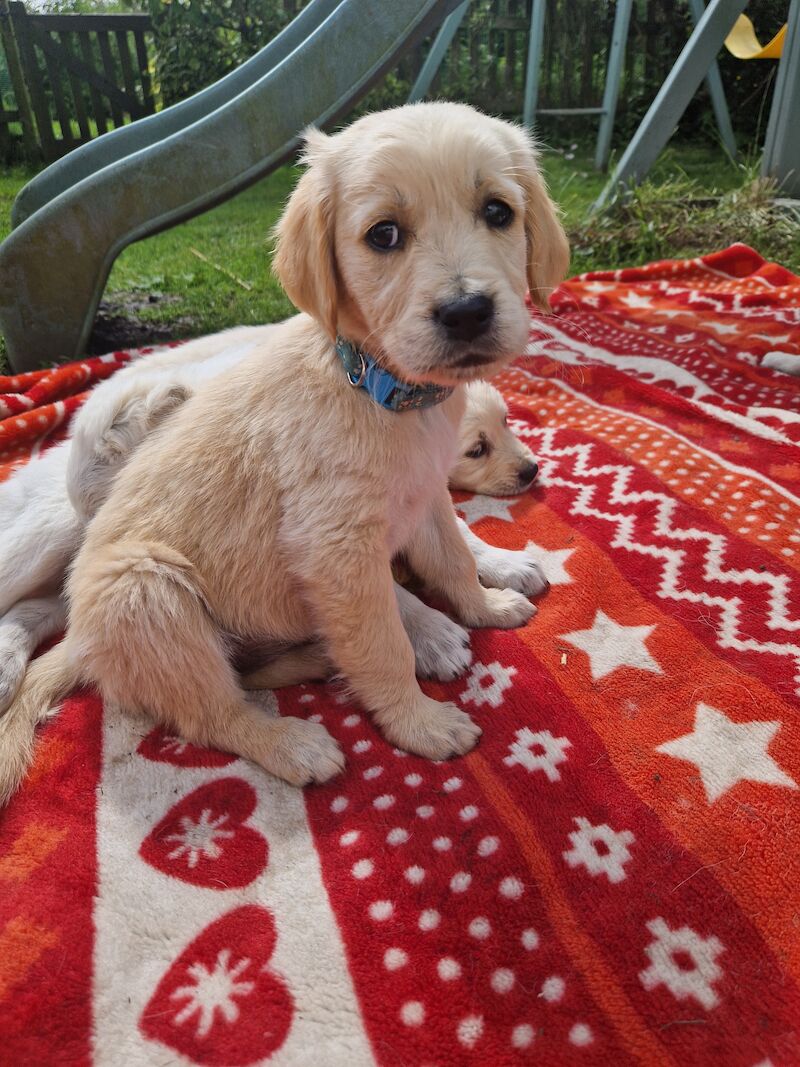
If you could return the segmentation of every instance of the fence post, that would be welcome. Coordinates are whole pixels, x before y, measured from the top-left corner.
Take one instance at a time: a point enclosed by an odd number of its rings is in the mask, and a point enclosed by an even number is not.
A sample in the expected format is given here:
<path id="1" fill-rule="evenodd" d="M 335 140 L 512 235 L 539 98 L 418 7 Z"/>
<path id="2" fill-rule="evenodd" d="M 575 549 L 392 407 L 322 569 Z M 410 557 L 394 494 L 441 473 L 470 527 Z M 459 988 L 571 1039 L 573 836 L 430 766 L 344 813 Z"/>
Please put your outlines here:
<path id="1" fill-rule="evenodd" d="M 23 76 L 23 70 L 10 11 L 8 0 L 0 0 L 0 37 L 5 54 L 19 114 L 25 151 L 31 162 L 41 158 L 41 152 L 37 137 L 31 104 Z"/>
<path id="2" fill-rule="evenodd" d="M 524 92 L 523 123 L 531 129 L 535 124 L 538 99 L 539 75 L 544 36 L 545 12 L 545 0 L 533 0 L 532 5 L 530 32 L 526 68 L 526 78 Z"/>

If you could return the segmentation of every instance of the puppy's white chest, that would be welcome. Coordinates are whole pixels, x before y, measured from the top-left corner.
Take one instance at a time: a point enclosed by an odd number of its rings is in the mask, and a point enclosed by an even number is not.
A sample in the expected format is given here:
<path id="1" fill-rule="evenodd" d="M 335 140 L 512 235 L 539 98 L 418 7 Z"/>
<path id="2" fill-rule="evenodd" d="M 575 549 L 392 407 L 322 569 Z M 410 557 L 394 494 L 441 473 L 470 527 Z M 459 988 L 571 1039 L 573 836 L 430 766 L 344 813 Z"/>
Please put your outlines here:
<path id="1" fill-rule="evenodd" d="M 455 460 L 457 448 L 457 434 L 451 422 L 441 410 L 427 412 L 417 420 L 418 425 L 404 443 L 406 448 L 399 449 L 394 468 L 393 486 L 388 498 L 388 517 L 390 548 L 393 553 L 398 551 L 406 544 L 416 527 L 427 512 L 432 500 L 439 491 L 446 486 L 449 473 Z"/>

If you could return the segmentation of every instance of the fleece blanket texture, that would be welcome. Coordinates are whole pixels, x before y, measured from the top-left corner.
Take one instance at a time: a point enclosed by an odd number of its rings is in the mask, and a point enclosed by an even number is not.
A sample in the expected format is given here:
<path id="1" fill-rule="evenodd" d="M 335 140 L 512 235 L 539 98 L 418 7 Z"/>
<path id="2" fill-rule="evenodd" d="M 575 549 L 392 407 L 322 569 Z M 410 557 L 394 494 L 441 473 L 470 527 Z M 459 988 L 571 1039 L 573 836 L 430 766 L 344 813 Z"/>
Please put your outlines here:
<path id="1" fill-rule="evenodd" d="M 472 667 L 453 684 L 423 684 L 427 692 L 462 704 L 484 727 L 480 745 L 465 758 L 437 765 L 391 748 L 364 713 L 332 686 L 309 685 L 262 695 L 265 711 L 322 721 L 347 752 L 347 772 L 327 785 L 301 792 L 226 754 L 199 749 L 101 704 L 92 692 L 76 693 L 41 732 L 33 774 L 0 820 L 0 1064 L 130 1066 L 271 1064 L 292 1067 L 425 1067 L 620 1064 L 787 1067 L 800 1064 L 800 389 L 800 380 L 764 367 L 769 352 L 800 359 L 800 279 L 738 245 L 702 258 L 577 277 L 557 291 L 554 319 L 533 319 L 528 351 L 497 380 L 510 404 L 514 428 L 536 453 L 542 472 L 534 490 L 518 498 L 458 497 L 457 506 L 475 533 L 506 548 L 535 543 L 552 587 L 524 630 L 474 632 Z M 61 434 L 84 389 L 131 357 L 117 353 L 50 372 L 0 380 L 2 473 Z"/>

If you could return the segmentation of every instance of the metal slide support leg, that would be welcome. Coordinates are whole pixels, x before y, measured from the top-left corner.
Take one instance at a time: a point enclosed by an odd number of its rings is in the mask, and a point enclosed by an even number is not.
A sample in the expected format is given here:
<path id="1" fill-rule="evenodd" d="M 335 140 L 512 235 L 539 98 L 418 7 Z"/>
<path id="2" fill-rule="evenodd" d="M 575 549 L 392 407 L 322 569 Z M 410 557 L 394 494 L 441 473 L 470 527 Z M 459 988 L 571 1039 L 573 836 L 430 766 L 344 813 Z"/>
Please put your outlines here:
<path id="1" fill-rule="evenodd" d="M 718 129 L 723 145 L 733 160 L 737 156 L 737 147 L 718 64 L 715 59 L 706 75 L 706 81 L 710 95 Z M 696 26 L 704 14 L 705 8 L 704 0 L 689 0 L 690 13 Z"/>
<path id="2" fill-rule="evenodd" d="M 800 0 L 792 0 L 788 17 L 787 30 L 778 71 L 767 131 L 762 166 L 762 174 L 776 178 L 780 184 L 780 191 L 787 196 L 800 198 Z"/>
<path id="3" fill-rule="evenodd" d="M 413 86 L 408 97 L 408 103 L 417 102 L 425 98 L 447 52 L 470 6 L 470 0 L 465 0 L 443 23 Z"/>
<path id="4" fill-rule="evenodd" d="M 675 127 L 705 76 L 737 18 L 747 5 L 748 0 L 712 0 L 658 93 L 594 206 L 595 210 L 602 208 L 621 184 L 634 184 L 646 175 L 674 132 Z"/>
<path id="5" fill-rule="evenodd" d="M 633 0 L 616 0 L 615 16 L 609 52 L 602 106 L 602 113 L 599 127 L 595 158 L 595 167 L 599 170 L 605 170 L 609 157 L 626 46 Z"/>
<path id="6" fill-rule="evenodd" d="M 538 101 L 539 74 L 544 35 L 545 12 L 546 0 L 533 0 L 531 15 L 531 21 L 526 69 L 526 77 L 524 94 L 523 123 L 530 128 L 534 127 Z"/>

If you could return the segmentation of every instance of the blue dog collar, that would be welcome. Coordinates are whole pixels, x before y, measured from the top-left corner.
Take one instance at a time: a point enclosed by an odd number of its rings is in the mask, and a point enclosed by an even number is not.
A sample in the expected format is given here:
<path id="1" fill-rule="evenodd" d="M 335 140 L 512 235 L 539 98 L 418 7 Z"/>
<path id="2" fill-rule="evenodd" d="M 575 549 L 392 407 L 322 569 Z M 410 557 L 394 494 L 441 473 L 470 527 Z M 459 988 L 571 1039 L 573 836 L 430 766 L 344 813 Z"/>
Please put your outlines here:
<path id="1" fill-rule="evenodd" d="M 376 403 L 388 410 L 399 412 L 436 406 L 446 400 L 454 392 L 453 388 L 431 384 L 418 385 L 401 381 L 386 369 L 381 368 L 371 356 L 344 339 L 337 337 L 335 346 L 351 385 L 365 390 Z"/>

